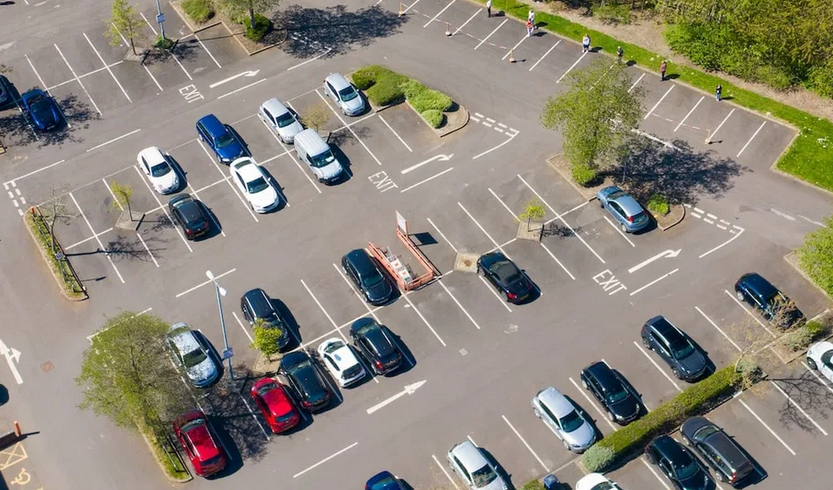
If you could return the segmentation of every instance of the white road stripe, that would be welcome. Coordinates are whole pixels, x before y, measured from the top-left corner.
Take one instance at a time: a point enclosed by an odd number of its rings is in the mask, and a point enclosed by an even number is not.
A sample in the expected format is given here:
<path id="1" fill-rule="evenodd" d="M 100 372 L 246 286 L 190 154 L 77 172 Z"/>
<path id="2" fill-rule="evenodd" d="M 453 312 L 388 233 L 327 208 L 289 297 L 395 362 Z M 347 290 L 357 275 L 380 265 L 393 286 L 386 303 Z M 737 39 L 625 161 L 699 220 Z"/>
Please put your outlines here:
<path id="1" fill-rule="evenodd" d="M 783 439 L 779 436 L 746 404 L 744 400 L 738 398 L 738 400 L 753 416 L 756 419 L 782 444 L 794 457 L 797 453 L 789 447 Z"/>
<path id="2" fill-rule="evenodd" d="M 515 428 L 508 420 L 503 414 L 502 416 L 503 419 L 509 427 L 521 441 L 523 444 L 535 458 L 546 472 L 550 472 L 550 469 L 536 453 L 527 442 Z"/>
<path id="3" fill-rule="evenodd" d="M 246 209 L 255 221 L 259 223 L 259 220 L 253 211 L 251 205 L 245 201 L 245 200 L 239 193 L 237 189 L 230 179 L 225 180 L 234 193 L 239 199 Z M 197 142 L 214 166 L 223 177 L 227 176 L 222 170 L 203 144 L 198 140 Z"/>
<path id="4" fill-rule="evenodd" d="M 57 44 L 52 44 L 58 52 L 61 57 L 64 61 L 72 74 L 74 78 L 78 82 L 82 89 L 90 100 L 93 106 L 100 115 L 102 114 L 101 110 L 100 110 L 95 102 L 73 69 L 64 56 Z"/>
<path id="5" fill-rule="evenodd" d="M 630 296 L 633 296 L 638 293 L 651 286 L 677 272 L 679 269 L 677 268 L 661 276 L 645 285 L 630 293 Z M 614 293 L 609 293 L 612 294 Z"/>
<path id="6" fill-rule="evenodd" d="M 160 267 L 157 261 L 140 234 L 137 231 L 137 236 L 147 252 L 150 257 L 157 268 L 159 268 Z"/>
<path id="7" fill-rule="evenodd" d="M 434 21 L 452 5 L 457 1 L 453 0 L 448 4 L 441 10 L 422 27 L 425 28 L 429 25 Z"/>
<path id="8" fill-rule="evenodd" d="M 326 55 L 331 51 L 332 51 L 332 48 L 328 48 L 320 54 L 314 57 L 304 61 L 300 63 L 287 68 L 287 71 L 290 71 L 300 67 L 317 60 Z"/>
<path id="9" fill-rule="evenodd" d="M 647 120 L 648 118 L 654 111 L 662 102 L 673 89 L 676 86 L 672 84 L 669 88 L 657 102 L 646 114 L 643 119 L 643 120 Z"/>
<path id="10" fill-rule="evenodd" d="M 322 192 L 318 185 L 313 181 L 308 172 L 299 162 L 295 156 L 283 143 L 277 135 L 270 129 L 265 121 L 261 118 L 259 118 L 268 131 L 284 150 L 286 155 L 288 153 L 297 167 L 304 175 L 310 183 L 316 190 L 320 195 Z"/>
<path id="11" fill-rule="evenodd" d="M 437 465 L 445 475 L 449 481 L 454 487 L 456 490 L 460 490 L 459 486 L 457 484 L 451 477 L 444 466 L 440 463 L 436 456 L 432 454 L 432 458 Z"/>
<path id="12" fill-rule="evenodd" d="M 233 316 L 247 337 L 249 338 L 250 342 L 254 342 L 254 340 L 252 336 L 236 314 L 236 312 L 232 311 Z"/>
<path id="13" fill-rule="evenodd" d="M 742 352 L 742 349 L 713 321 L 696 305 L 695 308 L 706 320 L 726 338 L 739 352 Z"/>
<path id="14" fill-rule="evenodd" d="M 378 165 L 382 165 L 381 163 L 362 140 L 359 137 L 355 131 L 346 122 L 338 112 L 333 109 L 327 101 L 327 100 L 320 92 L 316 90 L 315 92 L 330 109 L 342 123 L 344 125 L 348 128 L 353 135 L 370 155 Z"/>
<path id="15" fill-rule="evenodd" d="M 133 167 L 139 175 L 140 179 L 145 183 L 146 187 L 158 204 L 158 208 L 155 209 L 148 212 L 149 213 L 159 210 L 163 211 L 169 223 L 170 223 L 190 252 L 193 253 L 193 250 L 188 242 L 178 227 L 174 223 L 166 207 L 161 202 L 155 192 L 151 188 L 147 180 L 137 166 L 133 166 Z"/>
<path id="16" fill-rule="evenodd" d="M 270 436 L 265 429 L 256 416 L 254 412 L 251 408 L 248 402 L 243 395 L 238 393 L 241 399 L 244 403 L 255 421 L 260 428 L 263 434 L 267 441 L 271 440 Z"/>
<path id="17" fill-rule="evenodd" d="M 650 361 L 671 384 L 675 387 L 678 392 L 682 392 L 681 388 L 677 384 L 654 360 L 635 340 L 633 343 L 642 354 Z"/>
<path id="18" fill-rule="evenodd" d="M 576 278 L 570 272 L 560 261 L 549 249 L 547 246 L 542 243 L 544 242 L 539 242 L 542 247 L 556 262 L 571 278 L 572 280 L 576 280 Z"/>
<path id="19" fill-rule="evenodd" d="M 529 70 L 531 72 L 554 48 L 560 44 L 561 40 L 562 39 L 559 39 L 540 59 L 535 62 Z"/>
<path id="20" fill-rule="evenodd" d="M 724 289 L 724 292 L 735 302 L 751 317 L 765 330 L 769 333 L 771 337 L 776 338 L 776 336 L 760 319 L 747 309 L 747 307 L 737 299 L 735 295 L 731 294 L 728 290 Z"/>
<path id="21" fill-rule="evenodd" d="M 516 49 L 522 44 L 524 40 L 525 40 L 530 36 L 524 35 L 518 43 L 514 46 L 503 56 L 502 60 L 505 60 L 512 53 L 514 49 Z"/>
<path id="22" fill-rule="evenodd" d="M 99 52 L 95 47 L 89 38 L 86 33 L 82 33 L 85 38 L 104 66 L 104 67 L 108 72 L 119 87 L 129 102 L 132 103 L 132 101 L 124 88 L 115 76 L 109 66 L 105 61 Z"/>
<path id="23" fill-rule="evenodd" d="M 410 306 L 417 314 L 420 318 L 431 331 L 439 341 L 445 348 L 446 344 L 431 325 L 422 314 L 416 307 L 410 299 L 407 293 L 403 293 L 402 296 Z"/>
<path id="24" fill-rule="evenodd" d="M 450 167 L 434 175 L 412 185 L 401 190 L 400 192 L 403 193 L 416 187 L 429 181 L 441 176 L 446 173 L 452 171 L 455 167 Z M 383 192 L 389 189 L 385 189 Z"/>
<path id="25" fill-rule="evenodd" d="M 607 216 L 603 216 L 605 220 L 609 223 L 612 228 L 616 231 L 633 247 L 635 247 L 635 244 L 623 233 L 621 229 L 614 224 Z"/>
<path id="26" fill-rule="evenodd" d="M 468 211 L 458 200 L 457 204 L 475 224 L 486 236 L 490 241 L 508 257 L 511 258 L 492 237 Z"/>
<path id="27" fill-rule="evenodd" d="M 483 277 L 478 274 L 478 277 L 484 285 L 494 296 L 504 308 L 511 313 L 512 309 L 508 306 L 505 300 L 498 295 L 493 286 L 486 281 Z"/>
<path id="28" fill-rule="evenodd" d="M 126 283 L 125 282 L 118 269 L 113 261 L 109 251 L 105 249 L 105 248 L 99 237 L 94 230 L 91 224 L 72 193 L 73 192 L 69 192 L 68 194 L 78 209 L 81 215 L 91 232 L 94 236 L 99 245 L 100 250 L 105 253 L 105 255 L 113 268 L 122 284 Z"/>
<path id="29" fill-rule="evenodd" d="M 645 75 L 644 71 L 640 76 L 633 84 L 628 90 L 628 93 L 630 93 L 638 84 L 644 77 Z"/>
<path id="30" fill-rule="evenodd" d="M 507 140 L 499 144 L 494 147 L 479 154 L 473 157 L 472 160 L 475 160 L 489 153 L 498 149 L 503 146 L 512 141 L 512 139 L 520 132 L 516 132 L 510 136 Z"/>
<path id="31" fill-rule="evenodd" d="M 750 138 L 736 156 L 738 159 L 741 155 L 754 139 L 763 128 L 766 123 L 766 121 L 764 121 L 761 125 Z"/>
<path id="32" fill-rule="evenodd" d="M 674 131 L 675 132 L 681 127 L 688 118 L 696 109 L 699 105 L 704 99 L 704 96 L 701 96 L 701 97 L 695 105 L 686 115 L 679 123 L 675 128 Z"/>
<path id="33" fill-rule="evenodd" d="M 406 148 L 409 152 L 413 152 L 413 150 L 407 144 L 396 132 L 388 123 L 387 121 L 383 119 L 381 114 L 377 115 L 381 121 L 386 125 Z M 452 3 L 455 1 L 457 0 L 453 0 Z"/>
<path id="34" fill-rule="evenodd" d="M 419 2 L 419 0 L 415 0 L 414 2 L 410 4 L 407 8 L 402 11 L 402 15 L 403 15 L 415 5 Z"/>
<path id="35" fill-rule="evenodd" d="M 490 34 L 477 45 L 474 49 L 476 50 L 483 44 L 508 21 L 510 19 L 505 19 L 502 23 L 497 26 Z"/>
<path id="36" fill-rule="evenodd" d="M 796 402 L 774 381 L 770 380 L 770 383 L 775 386 L 778 391 L 785 396 L 790 403 L 800 411 L 802 415 L 810 421 L 823 435 L 827 436 L 828 434 L 814 419 L 810 417 L 802 407 Z"/>
<path id="37" fill-rule="evenodd" d="M 805 368 L 811 374 L 818 380 L 820 384 L 824 385 L 826 389 L 832 393 L 833 393 L 833 388 L 815 372 L 804 362 L 802 362 L 802 364 Z"/>
<path id="38" fill-rule="evenodd" d="M 132 135 L 141 131 L 141 128 L 135 130 L 117 137 L 98 145 L 86 150 L 87 153 L 93 151 L 109 144 L 127 137 Z"/>
<path id="39" fill-rule="evenodd" d="M 300 281 L 309 294 L 324 314 L 334 328 L 338 330 L 338 325 L 334 321 L 330 315 L 323 306 L 302 278 Z"/>
<path id="40" fill-rule="evenodd" d="M 499 202 L 509 213 L 513 218 L 516 222 L 517 221 L 517 217 L 514 213 L 508 206 L 491 188 L 487 188 L 488 190 Z"/>
<path id="41" fill-rule="evenodd" d="M 744 230 L 743 228 L 739 228 L 740 232 L 734 236 L 730 239 L 723 243 L 704 253 L 699 256 L 699 258 L 703 258 L 708 255 L 717 250 L 727 245 L 737 238 L 742 234 Z M 735 228 L 738 228 L 738 227 L 735 226 Z"/>
<path id="42" fill-rule="evenodd" d="M 584 52 L 568 69 L 556 82 L 556 84 L 560 83 L 568 73 L 570 73 L 581 60 L 586 56 L 588 52 Z"/>
<path id="43" fill-rule="evenodd" d="M 649 470 L 654 476 L 663 486 L 666 490 L 672 490 L 665 481 L 661 478 L 653 467 L 653 466 L 648 463 L 644 458 L 639 458 L 639 459 Z"/>
<path id="44" fill-rule="evenodd" d="M 428 222 L 432 225 L 444 240 L 445 240 L 455 253 L 459 253 L 455 246 L 453 244 L 444 234 L 433 222 L 430 218 L 426 218 Z"/>
<path id="45" fill-rule="evenodd" d="M 480 330 L 480 327 L 474 319 L 451 292 L 449 288 L 444 285 L 441 278 L 437 281 L 441 286 L 467 317 L 478 330 Z"/>
<path id="46" fill-rule="evenodd" d="M 212 283 L 212 280 L 207 280 L 191 288 L 176 295 L 175 298 L 179 298 L 204 286 Z M 230 270 L 216 276 L 215 275 L 215 280 L 219 280 L 219 279 L 236 271 L 236 267 Z"/>
<path id="47" fill-rule="evenodd" d="M 707 138 L 706 142 L 711 142 L 712 140 L 725 123 L 734 112 L 735 110 L 736 109 L 732 108 L 728 115 L 724 118 L 715 130 L 714 132 L 710 133 L 709 137 Z"/>
<path id="48" fill-rule="evenodd" d="M 217 100 L 227 97 L 242 91 L 256 85 L 261 83 L 267 80 L 268 79 L 264 78 L 252 83 L 251 83 L 225 94 L 221 95 L 217 97 Z"/>
<path id="49" fill-rule="evenodd" d="M 293 479 L 298 477 L 311 470 L 321 465 L 354 447 L 359 443 L 354 441 L 354 443 L 337 452 L 302 471 L 294 475 L 293 474 Z"/>
<path id="50" fill-rule="evenodd" d="M 464 27 L 477 15 L 481 13 L 483 9 L 478 9 L 472 16 L 452 33 L 452 36 L 455 35 Z"/>

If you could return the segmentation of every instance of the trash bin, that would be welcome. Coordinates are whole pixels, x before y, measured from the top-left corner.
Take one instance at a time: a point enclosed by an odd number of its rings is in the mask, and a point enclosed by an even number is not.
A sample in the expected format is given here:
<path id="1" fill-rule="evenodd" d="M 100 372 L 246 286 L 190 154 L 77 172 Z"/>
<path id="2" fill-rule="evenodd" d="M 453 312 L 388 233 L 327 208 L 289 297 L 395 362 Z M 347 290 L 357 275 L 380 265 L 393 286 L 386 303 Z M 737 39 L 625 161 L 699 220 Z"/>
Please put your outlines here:
<path id="1" fill-rule="evenodd" d="M 560 486 L 560 484 L 555 476 L 551 474 L 543 478 L 542 480 L 545 490 L 557 490 Z"/>

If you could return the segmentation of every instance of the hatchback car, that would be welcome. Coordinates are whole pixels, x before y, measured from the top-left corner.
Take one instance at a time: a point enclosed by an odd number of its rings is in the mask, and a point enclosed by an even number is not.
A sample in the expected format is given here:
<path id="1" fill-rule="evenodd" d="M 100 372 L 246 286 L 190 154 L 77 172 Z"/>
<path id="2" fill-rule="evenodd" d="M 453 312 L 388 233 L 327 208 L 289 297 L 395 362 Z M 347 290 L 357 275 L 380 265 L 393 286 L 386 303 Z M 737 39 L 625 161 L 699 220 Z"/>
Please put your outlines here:
<path id="1" fill-rule="evenodd" d="M 200 119 L 196 124 L 196 128 L 199 138 L 209 146 L 214 152 L 221 163 L 228 164 L 241 157 L 250 155 L 248 151 L 229 126 L 223 124 L 214 114 L 209 114 Z"/>
<path id="2" fill-rule="evenodd" d="M 34 88 L 21 95 L 21 104 L 23 108 L 30 116 L 35 127 L 42 131 L 47 131 L 60 125 L 63 120 L 63 116 L 57 103 L 52 97 L 42 90 L 38 88 Z"/>
<path id="3" fill-rule="evenodd" d="M 703 417 L 691 417 L 682 424 L 680 431 L 687 445 L 692 446 L 701 457 L 714 471 L 717 480 L 721 482 L 727 482 L 734 486 L 738 484 L 754 471 L 754 465 L 743 450 L 739 447 L 732 437 L 728 436 L 722 429 Z"/>
<path id="4" fill-rule="evenodd" d="M 268 378 L 259 380 L 251 387 L 250 395 L 274 434 L 282 433 L 298 425 L 301 420 L 301 416 L 292 398 L 288 393 L 285 387 L 272 379 Z"/>
<path id="5" fill-rule="evenodd" d="M 251 206 L 253 210 L 259 213 L 266 213 L 276 208 L 280 203 L 280 198 L 278 193 L 272 184 L 271 178 L 269 178 L 260 166 L 251 157 L 243 157 L 234 161 L 230 166 L 230 170 L 232 179 Z"/>
<path id="6" fill-rule="evenodd" d="M 662 316 L 657 316 L 648 320 L 641 329 L 642 342 L 646 349 L 655 351 L 671 368 L 674 375 L 679 379 L 691 382 L 695 381 L 703 375 L 707 368 L 706 355 L 692 341 L 689 337 L 669 321 Z"/>
<path id="7" fill-rule="evenodd" d="M 808 349 L 806 358 L 808 366 L 812 369 L 820 371 L 829 381 L 833 382 L 833 343 L 827 341 L 823 341 L 814 344 Z"/>
<path id="8" fill-rule="evenodd" d="M 276 98 L 272 98 L 263 103 L 260 107 L 258 114 L 262 121 L 285 143 L 292 144 L 295 136 L 304 129 L 294 114 L 290 111 Z"/>
<path id="9" fill-rule="evenodd" d="M 544 422 L 547 427 L 561 440 L 564 447 L 571 452 L 580 453 L 586 451 L 596 440 L 596 431 L 594 427 L 577 408 L 563 394 L 553 387 L 548 387 L 538 392 L 532 400 L 533 414 Z"/>
<path id="10" fill-rule="evenodd" d="M 377 264 L 376 260 L 369 255 L 364 249 L 356 249 L 343 256 L 342 261 L 342 271 L 351 279 L 354 284 L 362 293 L 366 301 L 371 304 L 377 306 L 387 303 L 393 295 L 394 291 L 392 286 Z"/>
<path id="11" fill-rule="evenodd" d="M 477 268 L 478 274 L 486 278 L 509 303 L 517 304 L 529 299 L 535 288 L 523 270 L 519 269 L 513 262 L 500 252 L 492 252 L 482 255 L 477 262 Z"/>
<path id="12" fill-rule="evenodd" d="M 278 372 L 287 378 L 290 385 L 301 401 L 301 405 L 307 410 L 312 412 L 324 409 L 329 404 L 330 392 L 315 362 L 305 353 L 305 352 L 297 351 L 284 355 L 281 360 Z"/>
<path id="13" fill-rule="evenodd" d="M 616 186 L 609 186 L 599 191 L 597 197 L 601 207 L 607 210 L 616 220 L 620 225 L 623 232 L 630 233 L 639 231 L 646 227 L 650 221 L 648 214 L 634 198 Z"/>
<path id="14" fill-rule="evenodd" d="M 795 326 L 799 326 L 805 322 L 804 315 L 791 300 L 768 281 L 757 273 L 747 273 L 739 278 L 734 287 L 738 300 L 749 304 L 761 312 L 767 320 L 782 328 L 789 328 Z"/>
<path id="15" fill-rule="evenodd" d="M 388 471 L 382 471 L 366 481 L 365 490 L 405 490 L 406 487 L 402 485 L 400 481 L 392 474 Z"/>
<path id="16" fill-rule="evenodd" d="M 578 481 L 576 483 L 575 490 L 623 490 L 620 486 L 603 475 L 598 473 L 591 473 L 584 476 Z"/>
<path id="17" fill-rule="evenodd" d="M 659 467 L 661 471 L 678 490 L 705 490 L 714 488 L 714 483 L 708 473 L 688 450 L 668 435 L 662 435 L 650 441 L 645 450 L 646 456 L 649 462 Z"/>
<path id="18" fill-rule="evenodd" d="M 227 461 L 226 453 L 211 425 L 203 412 L 199 410 L 190 410 L 174 420 L 173 427 L 175 434 L 198 476 L 207 477 L 215 474 L 225 468 Z"/>
<path id="19" fill-rule="evenodd" d="M 177 174 L 169 163 L 168 158 L 158 147 L 150 147 L 141 151 L 137 157 L 137 163 L 147 177 L 152 187 L 159 193 L 164 195 L 174 192 L 179 188 L 180 182 Z"/>
<path id="20" fill-rule="evenodd" d="M 210 353 L 208 346 L 204 342 L 203 337 L 199 336 L 184 323 L 175 323 L 167 332 L 167 344 L 173 356 L 184 371 L 192 385 L 198 388 L 206 387 L 215 381 L 219 375 L 219 369 Z"/>
<path id="21" fill-rule="evenodd" d="M 263 289 L 256 288 L 246 292 L 241 298 L 241 310 L 244 317 L 250 325 L 254 325 L 258 320 L 262 320 L 265 327 L 275 327 L 281 329 L 281 335 L 278 341 L 278 347 L 283 350 L 290 342 L 289 328 L 286 322 L 274 306 L 272 300 Z"/>
<path id="22" fill-rule="evenodd" d="M 625 425 L 639 417 L 642 412 L 642 405 L 638 397 L 633 394 L 619 374 L 615 371 L 604 361 L 598 361 L 583 369 L 580 375 L 584 388 L 591 392 L 604 408 L 609 420 Z"/>
<path id="23" fill-rule="evenodd" d="M 323 86 L 326 94 L 332 99 L 345 115 L 354 116 L 361 114 L 365 109 L 365 105 L 364 100 L 359 90 L 342 75 L 337 72 L 328 76 L 324 81 Z"/>
<path id="24" fill-rule="evenodd" d="M 181 227 L 185 235 L 188 240 L 194 240 L 205 235 L 210 229 L 210 222 L 202 205 L 187 194 L 182 194 L 174 197 L 168 202 L 168 208 L 173 220 Z"/>
<path id="25" fill-rule="evenodd" d="M 465 484 L 467 488 L 481 490 L 508 490 L 509 486 L 499 474 L 497 470 L 486 458 L 478 447 L 467 440 L 452 447 L 447 454 L 447 460 L 450 468 Z"/>
<path id="26" fill-rule="evenodd" d="M 343 388 L 356 383 L 366 376 L 366 371 L 356 356 L 351 346 L 346 343 L 340 338 L 332 338 L 326 340 L 318 347 L 317 351 L 323 363 L 333 377 L 338 382 L 339 386 Z"/>
<path id="27" fill-rule="evenodd" d="M 400 366 L 402 361 L 402 353 L 385 326 L 378 323 L 372 318 L 362 318 L 353 323 L 350 329 L 350 335 L 356 347 L 370 364 L 375 373 L 381 375 L 392 372 Z"/>

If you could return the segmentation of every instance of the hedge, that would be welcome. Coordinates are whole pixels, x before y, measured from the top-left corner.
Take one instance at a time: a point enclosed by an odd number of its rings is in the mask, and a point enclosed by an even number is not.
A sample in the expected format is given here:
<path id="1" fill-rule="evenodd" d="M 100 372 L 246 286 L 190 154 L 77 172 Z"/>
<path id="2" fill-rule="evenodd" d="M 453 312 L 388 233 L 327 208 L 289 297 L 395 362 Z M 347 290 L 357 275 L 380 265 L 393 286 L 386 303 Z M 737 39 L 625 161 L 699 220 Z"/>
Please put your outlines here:
<path id="1" fill-rule="evenodd" d="M 717 371 L 707 378 L 693 385 L 653 410 L 643 417 L 624 427 L 617 430 L 594 445 L 582 457 L 582 463 L 591 472 L 602 471 L 615 461 L 641 450 L 655 436 L 673 430 L 688 417 L 706 412 L 718 401 L 735 390 L 741 380 L 741 375 L 735 371 L 735 366 L 732 364 Z"/>
<path id="2" fill-rule="evenodd" d="M 255 13 L 254 18 L 255 22 L 254 26 L 251 26 L 251 21 L 247 15 L 243 23 L 245 27 L 245 36 L 249 39 L 256 42 L 260 41 L 272 28 L 272 21 L 261 14 Z"/>
<path id="3" fill-rule="evenodd" d="M 583 187 L 588 187 L 592 185 L 597 178 L 597 174 L 596 170 L 586 165 L 577 165 L 573 164 L 571 170 L 571 176 L 577 184 Z"/>
<path id="4" fill-rule="evenodd" d="M 655 215 L 663 216 L 669 213 L 670 207 L 668 201 L 666 197 L 660 194 L 653 194 L 650 198 L 647 204 L 648 210 Z"/>
<path id="5" fill-rule="evenodd" d="M 520 490 L 545 490 L 545 488 L 542 483 L 538 480 L 537 479 L 529 482 L 528 482 L 522 486 Z"/>
<path id="6" fill-rule="evenodd" d="M 369 65 L 371 66 L 364 67 L 356 71 L 351 75 L 354 85 L 361 90 L 367 90 L 376 83 L 376 81 L 381 75 L 386 74 L 395 73 L 388 69 L 377 65 Z"/>
<path id="7" fill-rule="evenodd" d="M 37 245 L 48 262 L 49 268 L 52 273 L 59 281 L 66 295 L 72 299 L 79 299 L 87 297 L 84 287 L 80 282 L 76 281 L 68 263 L 68 259 L 59 260 L 52 251 L 51 239 L 46 222 L 40 217 L 35 215 L 31 209 L 25 213 L 25 221 L 35 239 Z"/>
<path id="8" fill-rule="evenodd" d="M 421 113 L 428 110 L 447 111 L 451 108 L 453 102 L 450 97 L 438 91 L 426 88 L 410 101 L 416 110 Z"/>
<path id="9" fill-rule="evenodd" d="M 203 23 L 205 22 L 214 16 L 214 12 L 208 0 L 184 0 L 181 5 L 186 14 L 194 21 L 198 23 Z"/>
<path id="10" fill-rule="evenodd" d="M 375 104 L 381 106 L 385 106 L 401 102 L 405 99 L 405 95 L 400 86 L 407 78 L 401 75 L 391 72 L 386 73 L 382 72 L 374 82 L 374 83 L 366 92 L 369 99 Z"/>
<path id="11" fill-rule="evenodd" d="M 442 124 L 444 120 L 445 116 L 441 111 L 434 109 L 429 109 L 422 112 L 421 115 L 430 126 L 434 128 L 439 128 Z"/>

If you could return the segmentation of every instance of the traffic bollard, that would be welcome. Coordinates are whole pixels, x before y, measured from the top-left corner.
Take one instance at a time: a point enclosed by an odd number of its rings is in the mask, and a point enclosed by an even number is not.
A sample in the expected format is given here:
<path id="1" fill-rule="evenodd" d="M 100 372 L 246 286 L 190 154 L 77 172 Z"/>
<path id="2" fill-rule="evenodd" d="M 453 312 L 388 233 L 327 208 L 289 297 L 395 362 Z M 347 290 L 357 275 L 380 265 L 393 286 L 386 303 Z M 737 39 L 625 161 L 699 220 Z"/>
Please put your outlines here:
<path id="1" fill-rule="evenodd" d="M 509 62 L 511 63 L 515 63 L 515 60 L 513 56 L 513 49 L 510 49 L 509 56 Z"/>
<path id="2" fill-rule="evenodd" d="M 445 35 L 448 37 L 452 36 L 452 34 L 450 30 L 450 26 L 449 22 L 446 22 L 446 28 Z"/>
<path id="3" fill-rule="evenodd" d="M 404 4 L 401 2 L 400 1 L 399 8 L 399 17 L 403 16 L 404 14 Z"/>
<path id="4" fill-rule="evenodd" d="M 16 421 L 14 421 L 13 426 L 14 424 L 14 429 L 16 437 L 19 438 L 21 437 L 22 432 L 18 422 Z"/>

